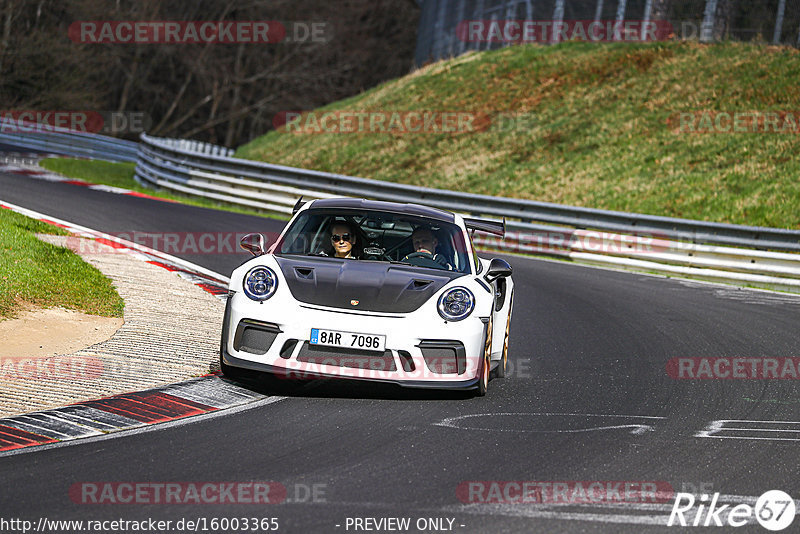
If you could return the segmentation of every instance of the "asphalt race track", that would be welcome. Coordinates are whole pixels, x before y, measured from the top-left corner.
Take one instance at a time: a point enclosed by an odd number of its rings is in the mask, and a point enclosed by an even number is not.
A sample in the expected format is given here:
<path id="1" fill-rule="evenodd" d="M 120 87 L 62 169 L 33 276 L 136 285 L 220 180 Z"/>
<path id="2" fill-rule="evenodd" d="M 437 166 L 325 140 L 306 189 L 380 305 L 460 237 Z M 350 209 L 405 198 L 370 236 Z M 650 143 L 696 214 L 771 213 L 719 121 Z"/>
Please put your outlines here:
<path id="1" fill-rule="evenodd" d="M 283 383 L 257 386 L 286 398 L 237 412 L 95 440 L 0 457 L 2 516 L 24 519 L 165 520 L 228 518 L 278 518 L 278 532 L 295 533 L 376 531 L 379 519 L 410 518 L 409 532 L 666 532 L 673 499 L 588 502 L 575 497 L 567 503 L 485 502 L 494 481 L 510 492 L 514 482 L 568 483 L 569 487 L 616 481 L 646 487 L 720 495 L 719 503 L 750 503 L 768 490 L 778 489 L 800 499 L 800 390 L 797 380 L 676 380 L 667 374 L 667 363 L 675 357 L 800 357 L 800 297 L 588 268 L 559 262 L 510 257 L 517 285 L 510 349 L 510 378 L 492 380 L 486 398 L 330 381 L 291 387 Z M 0 199 L 104 232 L 278 232 L 284 222 L 113 194 L 2 173 L 0 177 Z M 287 487 L 287 501 L 279 504 L 87 504 L 70 497 L 70 488 L 86 483 L 274 482 Z M 247 253 L 177 255 L 225 275 L 248 257 Z M 734 530 L 741 532 L 768 532 L 756 522 Z M 800 518 L 785 532 L 796 531 Z"/>

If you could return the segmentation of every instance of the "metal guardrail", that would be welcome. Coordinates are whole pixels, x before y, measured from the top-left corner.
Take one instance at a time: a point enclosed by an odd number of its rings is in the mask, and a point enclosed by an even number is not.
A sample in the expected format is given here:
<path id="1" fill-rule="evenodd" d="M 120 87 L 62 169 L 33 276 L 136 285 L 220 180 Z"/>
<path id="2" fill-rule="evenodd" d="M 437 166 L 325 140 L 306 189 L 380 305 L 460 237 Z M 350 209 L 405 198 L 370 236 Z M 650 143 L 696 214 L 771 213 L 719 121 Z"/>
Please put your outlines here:
<path id="1" fill-rule="evenodd" d="M 136 176 L 142 183 L 229 202 L 287 213 L 300 194 L 313 199 L 340 195 L 346 190 L 349 195 L 388 201 L 421 203 L 452 211 L 487 217 L 506 218 L 510 229 L 528 233 L 563 232 L 564 228 L 542 225 L 558 225 L 581 229 L 596 229 L 624 234 L 645 235 L 678 241 L 800 252 L 800 231 L 699 221 L 569 206 L 535 201 L 497 197 L 414 186 L 296 168 L 191 151 L 143 134 Z"/>
<path id="2" fill-rule="evenodd" d="M 200 141 L 183 139 L 159 138 L 159 142 L 165 146 L 185 150 L 195 154 L 204 154 L 227 157 L 232 157 L 234 150 L 229 148 Z"/>
<path id="3" fill-rule="evenodd" d="M 515 253 L 553 256 L 593 264 L 668 275 L 672 274 L 711 281 L 724 282 L 800 292 L 800 254 L 755 250 L 673 241 L 641 235 L 637 236 L 589 230 L 562 229 L 558 232 L 546 232 L 530 233 L 508 232 L 503 239 L 477 235 L 473 241 L 482 248 Z"/>
<path id="4" fill-rule="evenodd" d="M 477 235 L 474 242 L 480 247 L 508 252 L 556 256 L 605 266 L 800 292 L 800 254 L 791 254 L 800 251 L 800 231 L 724 224 L 593 209 L 427 188 L 289 167 L 229 157 L 218 150 L 206 147 L 200 153 L 173 141 L 142 135 L 136 177 L 142 184 L 235 204 L 288 214 L 299 196 L 312 199 L 340 196 L 343 190 L 352 196 L 400 202 L 420 203 L 474 216 L 506 218 L 508 231 L 503 239 Z"/>
<path id="5" fill-rule="evenodd" d="M 476 234 L 475 243 L 481 247 L 513 253 L 547 255 L 614 267 L 800 292 L 800 237 L 800 231 L 707 222 L 593 209 L 427 188 L 302 169 L 234 158 L 230 149 L 196 141 L 154 138 L 142 133 L 139 145 L 98 135 L 69 132 L 0 134 L 0 141 L 32 149 L 114 161 L 137 161 L 135 178 L 143 185 L 242 206 L 289 215 L 299 195 L 311 199 L 341 196 L 344 190 L 351 196 L 399 202 L 420 203 L 467 215 L 506 219 L 508 232 L 503 239 Z"/>
<path id="6" fill-rule="evenodd" d="M 35 151 L 40 152 L 118 162 L 135 162 L 137 158 L 137 143 L 107 136 L 83 132 L 78 132 L 63 128 L 48 125 L 32 124 L 30 128 L 20 127 L 17 122 L 6 122 L 0 119 L 0 143 Z"/>

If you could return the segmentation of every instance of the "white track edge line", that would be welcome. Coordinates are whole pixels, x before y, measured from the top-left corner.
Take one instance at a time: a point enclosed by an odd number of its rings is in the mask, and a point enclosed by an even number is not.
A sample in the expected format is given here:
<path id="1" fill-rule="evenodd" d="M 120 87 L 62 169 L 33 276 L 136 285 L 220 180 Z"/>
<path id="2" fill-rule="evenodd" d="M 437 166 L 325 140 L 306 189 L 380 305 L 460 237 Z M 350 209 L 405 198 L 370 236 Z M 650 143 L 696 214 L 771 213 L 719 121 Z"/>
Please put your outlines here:
<path id="1" fill-rule="evenodd" d="M 130 436 L 148 432 L 164 430 L 211 419 L 224 415 L 232 415 L 252 409 L 278 402 L 284 400 L 289 397 L 277 396 L 270 396 L 228 408 L 224 408 L 202 414 L 185 417 L 161 423 L 145 424 L 136 427 L 110 431 L 100 436 L 92 436 L 27 447 L 0 452 L 0 458 L 11 456 L 76 445 L 91 443 Z"/>
<path id="2" fill-rule="evenodd" d="M 29 215 L 37 219 L 46 219 L 89 234 L 121 244 L 132 250 L 143 252 L 158 257 L 185 268 L 196 271 L 226 284 L 230 282 L 230 278 L 211 270 L 182 259 L 160 251 L 83 226 L 13 204 L 0 199 L 0 204 L 8 207 L 14 211 L 23 215 Z"/>

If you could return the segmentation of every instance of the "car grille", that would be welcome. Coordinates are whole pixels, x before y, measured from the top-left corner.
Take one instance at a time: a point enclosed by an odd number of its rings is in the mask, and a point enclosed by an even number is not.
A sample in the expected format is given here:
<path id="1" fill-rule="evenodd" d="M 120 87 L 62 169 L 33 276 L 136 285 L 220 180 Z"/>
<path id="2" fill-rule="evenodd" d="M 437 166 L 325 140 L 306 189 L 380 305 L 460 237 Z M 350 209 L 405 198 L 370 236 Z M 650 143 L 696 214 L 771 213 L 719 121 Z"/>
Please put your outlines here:
<path id="1" fill-rule="evenodd" d="M 396 366 L 391 350 L 385 350 L 383 354 L 362 352 L 345 348 L 312 346 L 306 341 L 302 346 L 296 359 L 300 361 L 320 365 L 326 365 L 380 371 L 396 371 Z"/>

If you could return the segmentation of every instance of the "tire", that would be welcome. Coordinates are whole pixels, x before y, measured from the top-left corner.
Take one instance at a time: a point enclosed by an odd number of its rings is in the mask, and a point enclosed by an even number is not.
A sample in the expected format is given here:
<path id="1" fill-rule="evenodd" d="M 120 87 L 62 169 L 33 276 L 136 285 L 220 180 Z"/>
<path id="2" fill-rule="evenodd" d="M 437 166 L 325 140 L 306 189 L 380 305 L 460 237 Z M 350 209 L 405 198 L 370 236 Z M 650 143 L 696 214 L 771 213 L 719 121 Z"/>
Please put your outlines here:
<path id="1" fill-rule="evenodd" d="M 492 319 L 490 315 L 488 324 L 483 356 L 478 375 L 479 377 L 477 392 L 477 396 L 481 397 L 486 395 L 490 376 L 491 364 L 491 355 L 492 323 Z"/>
<path id="2" fill-rule="evenodd" d="M 224 363 L 222 355 L 220 353 L 220 369 L 224 377 L 231 379 L 242 379 L 246 378 L 248 374 L 246 370 L 241 370 L 237 368 L 231 367 Z"/>
<path id="3" fill-rule="evenodd" d="M 506 378 L 508 355 L 508 345 L 510 328 L 511 316 L 513 308 L 513 290 L 512 292 L 509 304 L 509 310 L 505 332 L 502 357 L 501 360 L 495 371 L 495 376 L 498 378 Z"/>
<path id="4" fill-rule="evenodd" d="M 220 370 L 224 376 L 224 377 L 235 380 L 240 379 L 246 379 L 253 374 L 246 370 L 232 367 L 224 363 L 223 355 L 226 349 L 227 340 L 228 336 L 227 323 L 229 315 L 228 314 L 227 306 L 226 305 L 225 323 L 223 326 L 223 331 L 220 343 L 220 358 L 219 362 L 220 366 Z"/>

